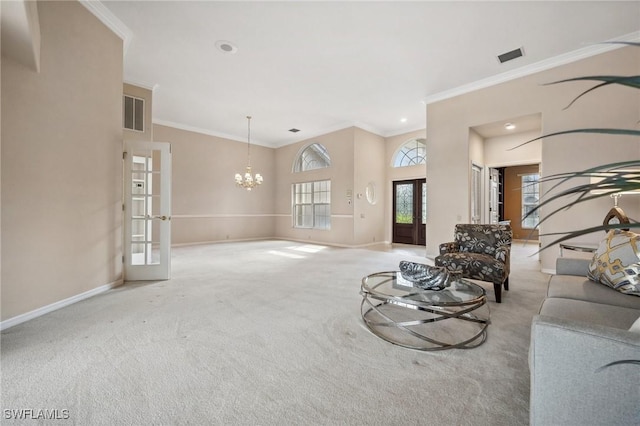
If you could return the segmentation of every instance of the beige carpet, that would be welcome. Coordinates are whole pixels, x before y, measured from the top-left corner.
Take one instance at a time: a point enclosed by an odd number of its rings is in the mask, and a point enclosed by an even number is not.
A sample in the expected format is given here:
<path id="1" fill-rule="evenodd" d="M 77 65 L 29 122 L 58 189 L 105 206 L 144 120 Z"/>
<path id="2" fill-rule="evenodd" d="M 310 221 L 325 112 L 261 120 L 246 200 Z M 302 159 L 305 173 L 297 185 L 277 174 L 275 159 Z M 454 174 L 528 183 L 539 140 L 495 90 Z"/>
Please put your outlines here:
<path id="1" fill-rule="evenodd" d="M 173 250 L 173 279 L 165 282 L 129 284 L 2 332 L 1 346 L 2 424 L 155 425 L 257 424 L 440 425 L 523 425 L 528 423 L 529 374 L 527 364 L 530 322 L 544 297 L 546 278 L 539 270 L 534 245 L 514 244 L 510 291 L 503 293 L 503 304 L 493 302 L 492 284 L 483 284 L 489 295 L 492 322 L 486 343 L 476 349 L 422 352 L 399 347 L 377 338 L 365 328 L 360 317 L 360 277 L 376 271 L 395 270 L 400 260 L 425 260 L 402 252 L 379 250 L 334 248 L 283 241 L 261 241 L 181 247 Z M 7 420 L 7 410 L 67 410 L 69 419 L 47 422 Z"/>

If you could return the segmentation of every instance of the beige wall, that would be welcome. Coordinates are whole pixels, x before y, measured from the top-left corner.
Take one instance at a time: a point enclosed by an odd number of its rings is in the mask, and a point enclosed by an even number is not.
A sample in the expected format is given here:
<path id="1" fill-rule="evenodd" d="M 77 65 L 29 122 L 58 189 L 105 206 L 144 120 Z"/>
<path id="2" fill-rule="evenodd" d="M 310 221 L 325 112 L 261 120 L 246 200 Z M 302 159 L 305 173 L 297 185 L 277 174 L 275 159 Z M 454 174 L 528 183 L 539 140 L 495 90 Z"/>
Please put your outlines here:
<path id="1" fill-rule="evenodd" d="M 424 166 L 391 169 L 392 156 L 402 144 L 415 137 L 424 137 L 424 130 L 386 139 L 362 129 L 352 127 L 276 149 L 252 145 L 252 166 L 265 177 L 265 184 L 250 192 L 238 189 L 233 182 L 233 175 L 246 165 L 246 144 L 221 138 L 154 124 L 154 140 L 172 143 L 173 152 L 172 225 L 172 244 L 180 244 L 273 237 L 348 246 L 365 245 L 390 240 L 390 181 L 386 175 L 388 169 L 391 176 L 399 179 L 425 177 Z M 293 183 L 327 179 L 332 181 L 332 222 L 330 230 L 297 229 L 293 227 L 291 213 L 291 187 Z M 299 173 L 292 173 L 293 163 L 302 149 L 316 141 L 326 147 L 332 160 L 331 168 Z M 370 182 L 376 189 L 376 204 L 370 204 L 366 198 L 366 187 Z"/>
<path id="2" fill-rule="evenodd" d="M 384 241 L 385 219 L 385 203 L 386 197 L 385 186 L 385 138 L 355 127 L 354 142 L 354 200 L 354 245 L 365 245 Z M 367 185 L 371 185 L 375 192 L 376 198 L 374 205 L 369 202 L 366 195 Z"/>
<path id="3" fill-rule="evenodd" d="M 485 153 L 484 140 L 481 135 L 472 129 L 469 129 L 469 158 L 471 163 L 482 166 L 485 164 Z"/>
<path id="4" fill-rule="evenodd" d="M 123 94 L 134 97 L 139 98 L 144 100 L 144 131 L 142 132 L 128 129 L 123 129 L 123 135 L 125 140 L 150 141 L 154 141 L 152 118 L 153 96 L 153 91 L 145 88 L 125 83 L 123 86 Z"/>
<path id="5" fill-rule="evenodd" d="M 583 75 L 615 74 L 626 75 L 637 74 L 640 70 L 640 49 L 624 48 L 474 92 L 427 105 L 427 110 L 428 166 L 430 216 L 428 226 L 427 252 L 436 254 L 439 243 L 448 240 L 458 215 L 468 221 L 468 128 L 485 123 L 492 123 L 511 117 L 542 113 L 544 134 L 573 128 L 590 127 L 619 127 L 636 128 L 640 110 L 639 91 L 617 87 L 608 87 L 587 95 L 566 111 L 565 107 L 576 95 L 592 85 L 579 83 L 544 86 L 547 82 Z M 587 135 L 576 135 L 544 139 L 542 146 L 542 173 L 546 175 L 587 168 L 601 163 L 627 159 L 631 155 L 636 159 L 640 153 L 640 143 L 633 138 Z M 543 233 L 584 228 L 600 223 L 610 207 L 610 200 L 602 199 L 572 209 L 550 220 L 540 229 Z M 558 252 L 557 247 L 543 252 L 541 256 L 543 270 L 553 270 Z M 630 217 L 639 217 L 640 201 L 629 200 Z M 593 234 L 583 239 L 596 241 L 602 238 L 600 234 Z M 547 237 L 542 237 L 542 244 L 552 241 Z"/>
<path id="6" fill-rule="evenodd" d="M 276 179 L 274 149 L 251 144 L 251 162 L 254 173 L 260 173 L 264 178 L 264 183 L 259 187 L 249 191 L 236 187 L 234 179 L 235 173 L 244 173 L 247 163 L 247 144 L 203 134 L 154 124 L 154 140 L 160 142 L 170 142 L 172 147 L 172 244 L 181 244 L 274 237 L 275 233 L 275 219 L 274 215 Z"/>
<path id="7" fill-rule="evenodd" d="M 275 180 L 277 185 L 275 205 L 276 219 L 276 237 L 340 245 L 355 245 L 354 226 L 354 200 L 356 195 L 354 188 L 354 150 L 355 128 L 351 127 L 276 149 Z M 293 183 L 323 180 L 331 179 L 331 230 L 321 230 L 294 228 L 292 221 L 291 190 Z M 293 163 L 302 149 L 315 142 L 320 143 L 326 148 L 333 164 L 329 168 L 297 173 L 292 172 Z"/>
<path id="8" fill-rule="evenodd" d="M 122 280 L 122 226 L 121 212 L 122 190 L 122 41 L 77 2 L 40 2 L 38 6 L 42 42 L 39 74 L 7 57 L 2 57 L 2 153 L 1 157 L 2 189 L 2 320 L 7 319 Z"/>
<path id="9" fill-rule="evenodd" d="M 529 132 L 522 132 L 498 137 L 488 138 L 484 140 L 484 164 L 490 167 L 519 165 L 528 164 L 540 163 L 542 156 L 542 141 L 540 140 L 529 143 L 516 149 L 511 149 L 521 144 L 541 136 L 540 131 L 531 131 Z"/>

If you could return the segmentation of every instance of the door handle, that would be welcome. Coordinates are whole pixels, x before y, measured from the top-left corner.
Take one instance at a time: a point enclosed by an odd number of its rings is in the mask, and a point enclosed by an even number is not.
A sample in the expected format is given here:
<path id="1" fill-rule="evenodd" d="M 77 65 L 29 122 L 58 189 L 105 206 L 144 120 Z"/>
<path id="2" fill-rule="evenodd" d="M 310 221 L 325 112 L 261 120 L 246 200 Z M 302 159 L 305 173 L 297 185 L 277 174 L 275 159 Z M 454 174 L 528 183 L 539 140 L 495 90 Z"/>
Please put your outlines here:
<path id="1" fill-rule="evenodd" d="M 150 219 L 159 219 L 163 221 L 170 220 L 171 220 L 171 216 L 161 215 L 163 216 L 153 216 L 147 215 L 147 218 Z"/>

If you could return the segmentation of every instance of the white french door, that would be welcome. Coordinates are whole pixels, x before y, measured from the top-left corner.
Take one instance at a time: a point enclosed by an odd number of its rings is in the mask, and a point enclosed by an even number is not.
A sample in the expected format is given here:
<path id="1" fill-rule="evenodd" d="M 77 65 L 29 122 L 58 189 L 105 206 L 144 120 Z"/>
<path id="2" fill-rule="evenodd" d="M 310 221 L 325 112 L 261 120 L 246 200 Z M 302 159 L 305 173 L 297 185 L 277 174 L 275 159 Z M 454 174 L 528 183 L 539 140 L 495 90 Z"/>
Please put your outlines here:
<path id="1" fill-rule="evenodd" d="M 171 214 L 171 144 L 163 142 L 125 141 L 124 168 L 125 197 L 124 202 L 124 277 L 126 281 L 151 280 L 165 280 L 170 278 Z"/>
<path id="2" fill-rule="evenodd" d="M 497 224 L 500 220 L 499 204 L 500 198 L 500 184 L 499 171 L 494 168 L 490 168 L 490 190 L 489 194 L 490 216 L 490 224 Z"/>

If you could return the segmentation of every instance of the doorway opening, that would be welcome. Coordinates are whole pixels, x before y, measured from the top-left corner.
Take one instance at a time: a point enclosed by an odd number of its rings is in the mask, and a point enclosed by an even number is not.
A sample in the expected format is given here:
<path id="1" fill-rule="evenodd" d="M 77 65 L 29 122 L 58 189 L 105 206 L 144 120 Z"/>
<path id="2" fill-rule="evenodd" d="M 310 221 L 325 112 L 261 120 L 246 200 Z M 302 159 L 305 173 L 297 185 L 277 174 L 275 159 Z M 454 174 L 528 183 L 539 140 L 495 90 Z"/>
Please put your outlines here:
<path id="1" fill-rule="evenodd" d="M 510 220 L 514 239 L 536 241 L 538 240 L 538 216 L 528 216 L 525 220 L 524 218 L 530 210 L 534 209 L 538 204 L 540 196 L 539 184 L 540 168 L 540 164 L 529 164 L 531 165 L 513 166 L 503 168 L 504 178 L 504 189 L 503 220 Z"/>

